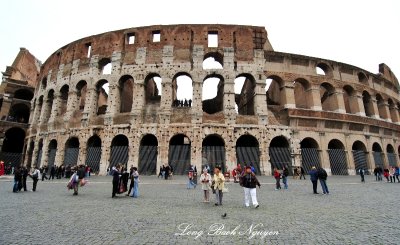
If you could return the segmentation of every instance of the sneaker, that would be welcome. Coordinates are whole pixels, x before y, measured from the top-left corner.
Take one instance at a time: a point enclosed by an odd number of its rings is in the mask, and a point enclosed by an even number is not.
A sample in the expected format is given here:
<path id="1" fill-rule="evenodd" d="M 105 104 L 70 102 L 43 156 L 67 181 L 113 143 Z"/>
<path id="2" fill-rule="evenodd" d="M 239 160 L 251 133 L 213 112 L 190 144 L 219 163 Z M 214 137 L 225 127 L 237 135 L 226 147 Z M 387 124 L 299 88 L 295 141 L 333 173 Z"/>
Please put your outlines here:
<path id="1" fill-rule="evenodd" d="M 257 209 L 259 207 L 258 203 L 255 207 Z"/>
<path id="2" fill-rule="evenodd" d="M 215 206 L 219 206 L 219 204 L 217 203 L 215 203 Z"/>

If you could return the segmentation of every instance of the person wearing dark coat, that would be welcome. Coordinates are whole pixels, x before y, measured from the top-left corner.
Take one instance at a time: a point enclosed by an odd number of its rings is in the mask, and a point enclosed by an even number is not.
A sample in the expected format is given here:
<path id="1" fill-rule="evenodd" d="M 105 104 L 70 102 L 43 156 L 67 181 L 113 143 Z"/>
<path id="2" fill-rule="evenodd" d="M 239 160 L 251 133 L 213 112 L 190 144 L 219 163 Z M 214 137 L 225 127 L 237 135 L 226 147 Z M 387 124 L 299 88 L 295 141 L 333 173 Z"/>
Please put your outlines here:
<path id="1" fill-rule="evenodd" d="M 305 171 L 303 167 L 301 165 L 300 170 L 300 178 L 298 179 L 302 179 L 303 176 L 304 180 L 306 179 L 305 176 Z"/>
<path id="2" fill-rule="evenodd" d="M 50 170 L 50 172 L 49 181 L 51 178 L 53 181 L 56 173 L 56 170 L 54 166 L 55 165 L 53 165 Z"/>
<path id="3" fill-rule="evenodd" d="M 116 197 L 116 195 L 118 192 L 118 186 L 120 178 L 120 167 L 118 164 L 115 169 L 114 169 L 112 174 L 113 176 L 112 185 L 113 183 L 112 198 Z"/>
<path id="4" fill-rule="evenodd" d="M 313 193 L 316 194 L 320 194 L 317 192 L 318 176 L 318 172 L 315 166 L 314 165 L 310 171 L 309 170 L 310 179 L 312 183 L 313 187 Z"/>
<path id="5" fill-rule="evenodd" d="M 323 194 L 324 194 L 328 195 L 329 193 L 328 187 L 326 182 L 327 180 L 327 176 L 328 176 L 326 171 L 321 167 L 318 170 L 318 178 L 320 182 L 322 190 L 323 190 Z"/>
<path id="6" fill-rule="evenodd" d="M 253 206 L 258 209 L 259 205 L 257 200 L 256 191 L 256 186 L 261 187 L 261 186 L 255 174 L 251 171 L 251 167 L 247 166 L 244 174 L 240 179 L 240 185 L 243 187 L 245 196 L 245 206 L 248 207 L 250 206 L 250 195 L 251 197 Z"/>
<path id="7" fill-rule="evenodd" d="M 21 173 L 22 177 L 22 186 L 25 192 L 26 190 L 27 192 L 27 188 L 26 184 L 27 178 L 29 173 L 26 167 L 22 167 Z"/>
<path id="8" fill-rule="evenodd" d="M 13 192 L 15 192 L 15 193 L 21 190 L 22 188 L 22 176 L 21 172 L 20 167 L 16 167 L 14 171 L 14 181 Z"/>

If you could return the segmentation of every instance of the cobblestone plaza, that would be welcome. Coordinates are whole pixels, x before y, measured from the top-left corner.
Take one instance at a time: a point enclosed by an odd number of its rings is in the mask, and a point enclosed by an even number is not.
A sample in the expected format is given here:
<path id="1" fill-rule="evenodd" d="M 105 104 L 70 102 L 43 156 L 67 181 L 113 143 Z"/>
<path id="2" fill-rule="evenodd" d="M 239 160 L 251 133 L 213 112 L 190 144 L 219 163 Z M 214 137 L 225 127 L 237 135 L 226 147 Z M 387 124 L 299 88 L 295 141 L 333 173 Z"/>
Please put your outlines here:
<path id="1" fill-rule="evenodd" d="M 260 177 L 261 189 L 257 189 L 260 207 L 256 209 L 243 207 L 243 191 L 239 185 L 232 182 L 228 183 L 229 192 L 224 195 L 223 206 L 215 207 L 212 199 L 212 203 L 203 203 L 201 188 L 186 190 L 186 177 L 178 176 L 171 180 L 165 181 L 152 176 L 142 176 L 140 184 L 140 198 L 134 199 L 123 195 L 115 199 L 111 198 L 111 177 L 91 177 L 89 184 L 81 189 L 78 196 L 74 196 L 66 188 L 66 180 L 39 181 L 37 192 L 28 192 L 12 193 L 12 179 L 0 178 L 0 244 L 397 244 L 400 236 L 399 225 L 398 199 L 400 184 L 396 183 L 376 182 L 373 176 L 366 176 L 366 183 L 362 184 L 358 176 L 335 176 L 327 178 L 331 195 L 313 195 L 310 180 L 289 180 L 289 190 L 274 191 L 274 178 L 265 176 Z M 32 182 L 28 182 L 28 189 L 32 187 Z M 226 218 L 220 217 L 227 212 Z"/>

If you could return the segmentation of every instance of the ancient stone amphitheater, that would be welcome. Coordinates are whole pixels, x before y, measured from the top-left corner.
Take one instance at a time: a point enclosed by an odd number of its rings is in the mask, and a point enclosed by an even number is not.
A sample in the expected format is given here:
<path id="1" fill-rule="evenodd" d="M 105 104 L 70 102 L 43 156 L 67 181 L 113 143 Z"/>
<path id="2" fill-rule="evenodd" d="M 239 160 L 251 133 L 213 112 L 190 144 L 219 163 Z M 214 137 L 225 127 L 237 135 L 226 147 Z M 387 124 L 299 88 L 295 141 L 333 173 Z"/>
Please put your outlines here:
<path id="1" fill-rule="evenodd" d="M 322 166 L 331 174 L 353 174 L 361 167 L 370 171 L 377 166 L 397 166 L 400 151 L 399 88 L 398 81 L 388 66 L 380 63 L 378 75 L 354 66 L 330 60 L 273 51 L 264 27 L 232 25 L 163 25 L 124 29 L 87 37 L 68 44 L 53 53 L 42 66 L 31 109 L 30 126 L 26 138 L 24 163 L 29 166 L 87 164 L 102 175 L 108 168 L 118 163 L 138 166 L 140 174 L 157 174 L 160 166 L 169 163 L 177 174 L 184 174 L 191 164 L 200 168 L 205 164 L 222 166 L 226 171 L 238 163 L 255 165 L 257 174 L 271 174 L 271 168 L 303 166 L 307 171 L 312 166 Z M 205 64 L 210 61 L 210 68 Z"/>

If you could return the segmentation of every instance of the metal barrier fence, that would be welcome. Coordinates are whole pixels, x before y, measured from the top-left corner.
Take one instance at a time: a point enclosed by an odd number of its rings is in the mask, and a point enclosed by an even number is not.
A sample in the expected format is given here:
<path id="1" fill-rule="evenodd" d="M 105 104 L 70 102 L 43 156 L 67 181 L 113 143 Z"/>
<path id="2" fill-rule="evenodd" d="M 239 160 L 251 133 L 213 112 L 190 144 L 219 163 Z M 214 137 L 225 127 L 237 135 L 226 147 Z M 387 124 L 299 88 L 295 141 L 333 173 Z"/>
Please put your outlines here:
<path id="1" fill-rule="evenodd" d="M 302 148 L 301 151 L 302 161 L 301 165 L 303 168 L 306 174 L 310 171 L 313 166 L 314 166 L 317 168 L 319 168 L 321 166 L 320 161 L 320 157 L 319 150 L 316 148 Z"/>
<path id="2" fill-rule="evenodd" d="M 344 150 L 342 149 L 328 149 L 328 153 L 330 162 L 331 170 L 332 175 L 348 175 L 348 170 L 346 158 L 346 154 Z"/>
<path id="3" fill-rule="evenodd" d="M 256 175 L 257 174 L 261 174 L 260 167 L 259 147 L 236 147 L 236 150 L 237 162 L 241 164 L 242 166 L 243 164 L 245 165 L 249 164 L 253 166 L 254 166 Z"/>

